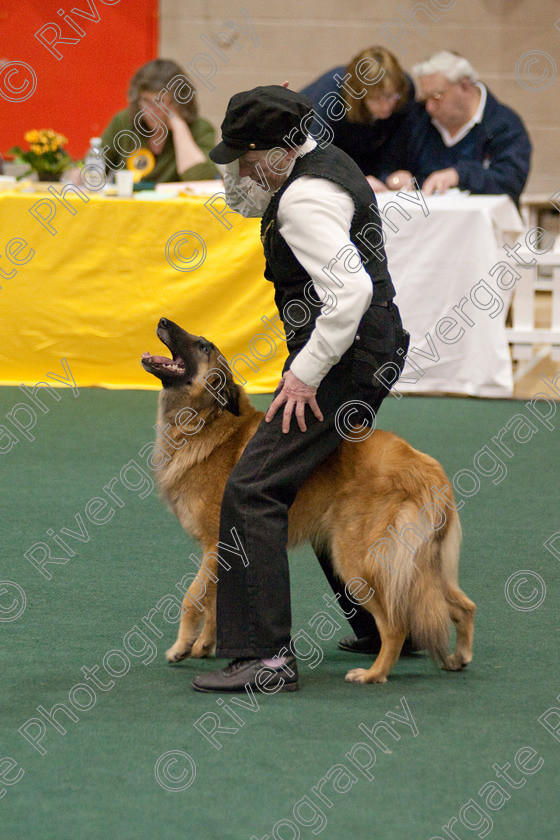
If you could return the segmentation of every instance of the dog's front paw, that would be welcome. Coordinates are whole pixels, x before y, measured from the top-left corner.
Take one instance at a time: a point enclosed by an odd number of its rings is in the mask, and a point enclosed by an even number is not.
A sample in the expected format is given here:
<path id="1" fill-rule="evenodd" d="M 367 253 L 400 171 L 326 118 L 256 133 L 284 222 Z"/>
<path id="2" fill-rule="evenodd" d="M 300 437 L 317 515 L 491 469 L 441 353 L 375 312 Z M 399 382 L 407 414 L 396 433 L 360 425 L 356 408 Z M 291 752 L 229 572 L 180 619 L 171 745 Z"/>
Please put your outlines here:
<path id="1" fill-rule="evenodd" d="M 443 666 L 445 670 L 452 671 L 458 671 L 463 669 L 468 663 L 464 662 L 463 657 L 459 654 L 453 654 L 446 658 Z"/>
<path id="2" fill-rule="evenodd" d="M 170 664 L 177 663 L 191 656 L 192 646 L 190 643 L 186 648 L 183 644 L 176 643 L 166 651 L 165 655 L 167 660 Z"/>
<path id="3" fill-rule="evenodd" d="M 190 656 L 193 658 L 204 658 L 210 656 L 215 650 L 215 642 L 211 641 L 205 641 L 201 637 L 193 644 Z"/>
<path id="4" fill-rule="evenodd" d="M 366 684 L 371 682 L 382 683 L 387 682 L 387 676 L 381 676 L 377 677 L 369 674 L 368 670 L 361 668 L 350 670 L 345 676 L 345 680 L 349 682 Z"/>

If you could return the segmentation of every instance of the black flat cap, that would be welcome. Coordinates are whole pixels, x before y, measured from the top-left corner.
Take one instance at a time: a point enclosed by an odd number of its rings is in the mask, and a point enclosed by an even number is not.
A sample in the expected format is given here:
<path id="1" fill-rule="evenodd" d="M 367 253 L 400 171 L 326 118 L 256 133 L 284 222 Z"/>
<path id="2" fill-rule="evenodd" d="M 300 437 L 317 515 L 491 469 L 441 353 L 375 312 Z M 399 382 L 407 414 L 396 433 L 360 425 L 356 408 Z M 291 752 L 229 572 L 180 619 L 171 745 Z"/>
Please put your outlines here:
<path id="1" fill-rule="evenodd" d="M 302 145 L 306 135 L 306 124 L 301 122 L 313 110 L 311 101 L 305 96 L 278 85 L 256 87 L 251 90 L 238 93 L 231 98 L 221 127 L 222 141 L 211 151 L 209 156 L 215 163 L 224 164 L 231 162 L 250 150 L 262 150 L 288 145 L 285 138 L 289 137 L 291 144 Z"/>

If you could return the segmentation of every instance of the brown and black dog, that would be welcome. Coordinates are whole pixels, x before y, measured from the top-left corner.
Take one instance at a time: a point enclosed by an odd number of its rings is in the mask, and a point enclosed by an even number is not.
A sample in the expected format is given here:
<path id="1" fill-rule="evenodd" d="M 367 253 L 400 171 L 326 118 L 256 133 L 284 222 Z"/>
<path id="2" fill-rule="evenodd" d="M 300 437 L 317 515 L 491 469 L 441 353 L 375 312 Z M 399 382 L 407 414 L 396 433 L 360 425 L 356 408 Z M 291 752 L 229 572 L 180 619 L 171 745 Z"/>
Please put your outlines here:
<path id="1" fill-rule="evenodd" d="M 360 578 L 368 587 L 368 602 L 359 601 L 374 615 L 383 642 L 372 667 L 349 670 L 346 680 L 360 683 L 385 682 L 401 651 L 402 643 L 409 632 L 418 647 L 426 650 L 448 670 L 459 670 L 471 661 L 475 606 L 462 592 L 457 581 L 461 529 L 448 480 L 440 464 L 391 433 L 376 429 L 367 439 L 356 442 L 343 440 L 337 450 L 317 469 L 300 490 L 289 512 L 289 546 L 307 541 L 329 548 L 335 572 L 345 582 Z M 152 460 L 161 494 L 188 533 L 201 542 L 205 558 L 185 597 L 177 642 L 165 653 L 169 662 L 212 654 L 216 644 L 216 586 L 219 568 L 218 552 L 220 508 L 226 480 L 263 417 L 251 404 L 243 388 L 238 385 L 215 345 L 205 339 L 188 333 L 169 320 L 161 318 L 156 333 L 172 354 L 172 358 L 143 354 L 144 369 L 162 380 L 158 414 L 158 434 Z M 448 650 L 451 621 L 456 627 L 456 649 L 451 656 Z M 203 605 L 204 611 L 192 608 L 194 603 Z"/>

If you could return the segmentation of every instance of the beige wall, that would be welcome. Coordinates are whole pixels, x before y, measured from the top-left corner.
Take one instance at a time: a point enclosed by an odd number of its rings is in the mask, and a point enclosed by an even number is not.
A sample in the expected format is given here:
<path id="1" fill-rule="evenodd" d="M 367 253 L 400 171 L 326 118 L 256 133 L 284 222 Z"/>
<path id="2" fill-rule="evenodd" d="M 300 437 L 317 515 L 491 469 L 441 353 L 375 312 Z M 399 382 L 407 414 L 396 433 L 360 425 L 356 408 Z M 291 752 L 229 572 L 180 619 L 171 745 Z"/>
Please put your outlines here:
<path id="1" fill-rule="evenodd" d="M 281 83 L 288 79 L 292 88 L 298 90 L 331 67 L 345 63 L 363 48 L 381 43 L 395 53 L 406 70 L 438 49 L 452 49 L 466 56 L 495 95 L 523 116 L 534 146 L 531 176 L 525 191 L 551 193 L 560 189 L 560 78 L 554 78 L 560 62 L 560 3 L 556 0 L 386 0 L 284 0 L 276 3 L 259 0 L 160 0 L 160 56 L 174 58 L 198 81 L 200 111 L 219 128 L 228 99 L 233 93 L 260 84 Z M 218 54 L 201 36 L 212 39 L 219 31 L 233 33 L 234 45 L 222 38 Z M 516 77 L 516 65 L 520 60 L 529 70 L 529 77 L 520 68 Z M 416 25 L 410 16 L 415 11 Z M 202 76 L 214 76 L 202 82 Z"/>

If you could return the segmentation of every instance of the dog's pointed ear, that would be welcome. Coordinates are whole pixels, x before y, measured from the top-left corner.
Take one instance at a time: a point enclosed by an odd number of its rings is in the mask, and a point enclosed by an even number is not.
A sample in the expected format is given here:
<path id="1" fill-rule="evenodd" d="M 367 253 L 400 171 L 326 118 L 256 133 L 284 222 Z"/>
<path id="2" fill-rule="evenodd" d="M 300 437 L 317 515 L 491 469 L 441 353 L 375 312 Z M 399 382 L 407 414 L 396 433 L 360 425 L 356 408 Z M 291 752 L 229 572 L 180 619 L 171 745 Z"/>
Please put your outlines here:
<path id="1" fill-rule="evenodd" d="M 230 412 L 238 417 L 240 413 L 239 406 L 239 387 L 233 380 L 228 377 L 227 385 L 225 389 L 222 393 L 222 395 L 226 400 L 225 410 L 231 411 Z"/>

